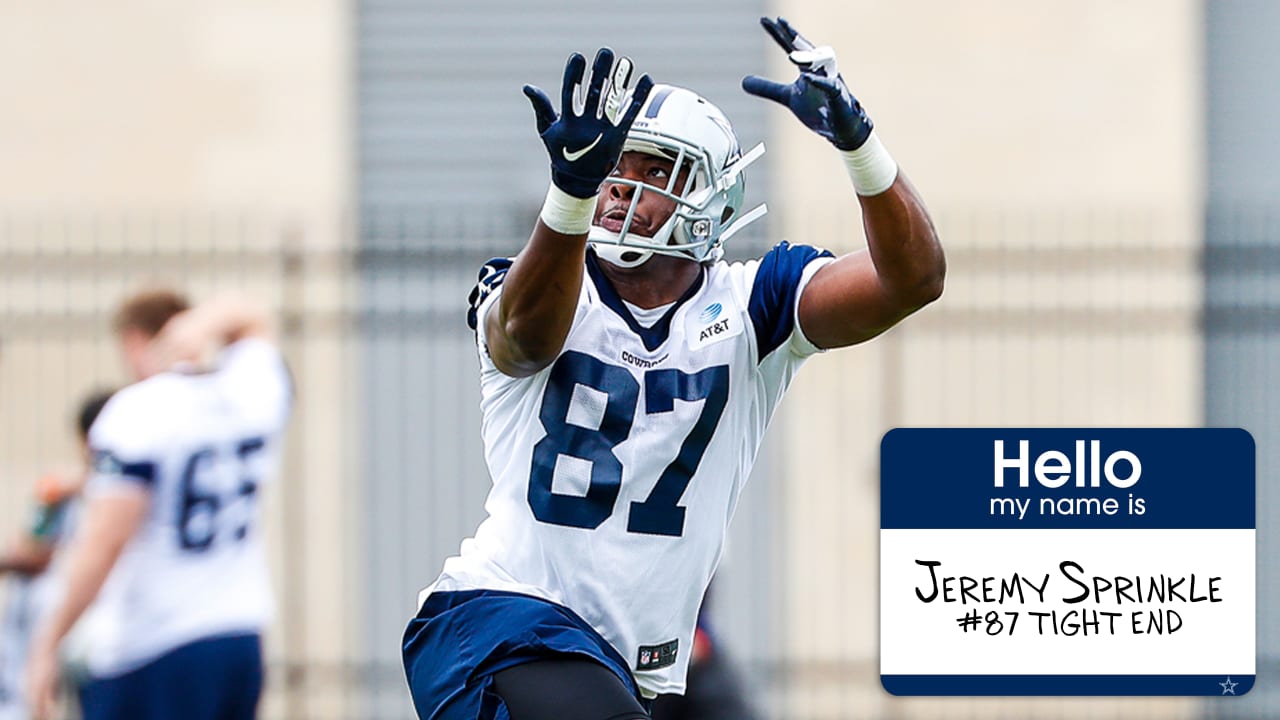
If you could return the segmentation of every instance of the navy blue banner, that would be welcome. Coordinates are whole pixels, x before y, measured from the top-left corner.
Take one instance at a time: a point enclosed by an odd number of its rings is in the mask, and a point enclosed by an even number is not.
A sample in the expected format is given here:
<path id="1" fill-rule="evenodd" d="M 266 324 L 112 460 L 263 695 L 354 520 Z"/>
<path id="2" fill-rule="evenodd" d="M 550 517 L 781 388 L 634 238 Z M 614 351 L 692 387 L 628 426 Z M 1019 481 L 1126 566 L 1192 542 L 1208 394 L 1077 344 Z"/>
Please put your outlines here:
<path id="1" fill-rule="evenodd" d="M 888 431 L 881 442 L 881 528 L 886 529 L 1042 528 L 1255 529 L 1255 443 L 1247 430 L 1230 428 L 1108 429 L 1015 428 L 899 429 Z"/>
<path id="2" fill-rule="evenodd" d="M 910 696 L 1152 696 L 1168 695 L 1189 696 L 1238 696 L 1247 693 L 1254 685 L 1255 675 L 946 675 L 881 675 L 881 682 L 886 691 L 893 695 Z"/>

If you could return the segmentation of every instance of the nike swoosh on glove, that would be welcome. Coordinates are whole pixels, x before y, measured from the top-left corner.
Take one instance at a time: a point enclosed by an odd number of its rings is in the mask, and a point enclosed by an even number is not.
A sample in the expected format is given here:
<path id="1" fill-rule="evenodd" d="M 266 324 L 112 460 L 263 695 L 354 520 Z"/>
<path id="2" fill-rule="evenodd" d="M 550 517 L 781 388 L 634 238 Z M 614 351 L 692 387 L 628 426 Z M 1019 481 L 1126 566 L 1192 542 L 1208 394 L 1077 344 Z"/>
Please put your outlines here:
<path id="1" fill-rule="evenodd" d="M 624 57 L 614 64 L 614 54 L 610 48 L 602 48 L 596 55 L 581 112 L 574 112 L 574 96 L 583 83 L 586 60 L 581 54 L 573 53 L 566 64 L 562 86 L 561 114 L 557 114 L 549 97 L 539 88 L 525 84 L 523 91 L 533 105 L 539 134 L 550 156 L 552 181 L 559 189 L 572 196 L 585 199 L 597 195 L 604 181 L 616 167 L 628 132 L 653 86 L 649 75 L 642 76 L 633 89 L 628 90 L 632 71 L 632 61 Z"/>

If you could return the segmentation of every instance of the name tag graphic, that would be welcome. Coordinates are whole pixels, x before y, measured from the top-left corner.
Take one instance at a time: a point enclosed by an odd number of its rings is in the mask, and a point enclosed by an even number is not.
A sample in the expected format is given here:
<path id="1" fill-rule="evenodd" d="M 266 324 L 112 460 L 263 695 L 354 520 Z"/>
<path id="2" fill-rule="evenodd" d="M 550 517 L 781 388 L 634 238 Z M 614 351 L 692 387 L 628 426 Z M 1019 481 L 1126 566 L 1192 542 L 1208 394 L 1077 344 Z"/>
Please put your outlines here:
<path id="1" fill-rule="evenodd" d="M 1255 501 L 1255 447 L 1251 435 L 1239 429 L 895 429 L 886 434 L 881 444 L 880 631 L 881 681 L 888 693 L 902 695 L 1240 695 L 1252 689 L 1256 674 Z"/>

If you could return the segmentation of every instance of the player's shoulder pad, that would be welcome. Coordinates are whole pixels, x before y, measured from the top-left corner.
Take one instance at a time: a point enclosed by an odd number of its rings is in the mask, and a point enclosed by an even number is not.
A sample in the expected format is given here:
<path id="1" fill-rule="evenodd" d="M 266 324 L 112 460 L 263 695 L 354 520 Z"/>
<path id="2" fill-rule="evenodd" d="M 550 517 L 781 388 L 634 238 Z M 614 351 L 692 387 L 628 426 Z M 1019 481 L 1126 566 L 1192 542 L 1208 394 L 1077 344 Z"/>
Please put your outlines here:
<path id="1" fill-rule="evenodd" d="M 512 258 L 492 258 L 485 263 L 479 271 L 477 283 L 471 292 L 468 299 L 469 305 L 467 316 L 467 324 L 473 331 L 477 330 L 479 320 L 478 313 L 485 300 L 501 285 L 513 262 Z"/>
<path id="2" fill-rule="evenodd" d="M 90 430 L 90 445 L 95 448 L 111 448 L 116 451 L 128 453 L 145 452 L 147 443 L 161 442 L 156 433 L 165 427 L 163 420 L 168 414 L 164 410 L 164 401 L 172 389 L 167 381 L 167 374 L 161 374 L 126 387 L 116 392 L 103 408 Z"/>
<path id="3" fill-rule="evenodd" d="M 806 245 L 793 245 L 786 241 L 782 241 L 761 257 L 751 287 L 748 309 L 757 340 L 758 360 L 762 360 L 784 343 L 793 331 L 798 288 L 806 266 L 816 259 L 834 257 L 830 251 Z"/>
<path id="4" fill-rule="evenodd" d="M 218 371 L 239 367 L 244 362 L 253 367 L 278 372 L 276 376 L 283 382 L 286 404 L 291 406 L 295 396 L 295 382 L 293 374 L 279 346 L 270 340 L 260 337 L 246 337 L 238 340 L 222 349 L 217 364 Z"/>

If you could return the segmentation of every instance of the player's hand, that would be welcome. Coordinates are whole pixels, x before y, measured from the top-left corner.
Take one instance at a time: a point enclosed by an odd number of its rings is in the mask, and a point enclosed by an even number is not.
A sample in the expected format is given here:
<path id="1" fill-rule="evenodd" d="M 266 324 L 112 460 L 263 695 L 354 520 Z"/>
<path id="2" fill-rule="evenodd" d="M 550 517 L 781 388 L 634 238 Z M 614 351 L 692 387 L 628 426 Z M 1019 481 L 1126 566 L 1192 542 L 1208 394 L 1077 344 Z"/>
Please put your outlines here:
<path id="1" fill-rule="evenodd" d="M 49 471 L 40 476 L 35 483 L 34 493 L 38 505 L 47 507 L 58 505 L 79 492 L 83 487 L 85 471 L 79 468 L 75 469 L 68 467 Z"/>
<path id="2" fill-rule="evenodd" d="M 27 696 L 30 703 L 33 720 L 52 720 L 55 716 L 56 702 L 56 690 L 59 678 L 56 652 L 42 646 L 40 642 L 33 645 L 27 668 Z"/>
<path id="3" fill-rule="evenodd" d="M 149 349 L 156 366 L 167 370 L 182 365 L 202 366 L 207 363 L 213 344 L 212 332 L 198 313 L 188 310 L 173 316 L 151 342 Z"/>
<path id="4" fill-rule="evenodd" d="M 552 180 L 559 189 L 572 196 L 585 199 L 596 195 L 604 181 L 617 165 L 627 133 L 653 86 L 648 75 L 642 76 L 628 95 L 632 64 L 628 58 L 620 58 L 615 67 L 613 51 L 603 47 L 596 55 L 581 114 L 575 112 L 574 101 L 576 89 L 584 82 L 585 58 L 577 52 L 571 55 L 566 65 L 561 94 L 561 115 L 557 114 L 549 97 L 539 88 L 526 84 L 523 89 L 535 112 L 538 131 L 550 155 Z"/>
<path id="5" fill-rule="evenodd" d="M 801 122 L 841 150 L 854 150 L 862 146 L 871 133 L 873 125 L 858 102 L 849 91 L 838 71 L 834 50 L 829 46 L 816 46 L 802 36 L 781 17 L 775 20 L 761 17 L 761 24 L 770 35 L 788 54 L 790 60 L 800 71 L 799 79 L 790 84 L 782 84 L 754 75 L 745 77 L 741 85 L 747 93 L 772 100 L 789 108 Z"/>

